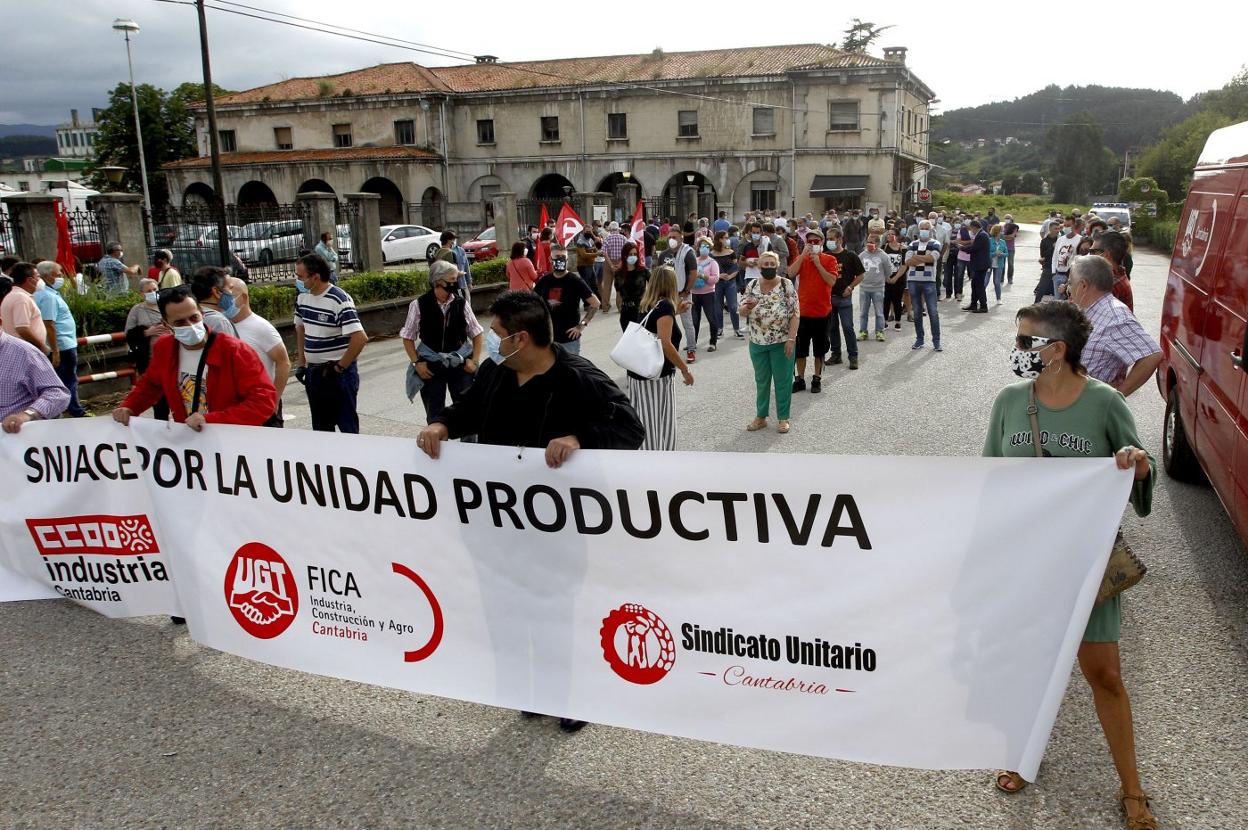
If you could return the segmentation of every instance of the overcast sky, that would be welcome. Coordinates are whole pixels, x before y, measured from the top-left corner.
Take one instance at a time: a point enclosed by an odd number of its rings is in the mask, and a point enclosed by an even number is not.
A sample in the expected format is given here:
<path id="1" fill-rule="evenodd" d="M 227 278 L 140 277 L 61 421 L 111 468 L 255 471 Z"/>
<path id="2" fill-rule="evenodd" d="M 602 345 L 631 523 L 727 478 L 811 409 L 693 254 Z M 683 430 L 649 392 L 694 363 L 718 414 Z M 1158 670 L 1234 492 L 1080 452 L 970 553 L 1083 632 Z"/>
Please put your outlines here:
<path id="1" fill-rule="evenodd" d="M 973 7 L 936 1 L 918 4 L 890 2 L 875 13 L 860 4 L 856 13 L 879 24 L 895 24 L 876 45 L 909 46 L 908 64 L 938 95 L 942 110 L 1019 97 L 1051 83 L 1062 85 L 1091 83 L 1169 89 L 1184 97 L 1222 85 L 1238 72 L 1246 56 L 1241 40 L 1248 25 L 1248 3 L 1141 3 L 1054 5 L 1046 20 L 1036 18 L 1040 3 L 986 3 Z M 633 21 L 607 18 L 604 9 L 638 7 L 631 4 L 570 4 L 483 0 L 458 4 L 401 3 L 390 0 L 238 0 L 244 4 L 455 50 L 516 60 L 644 52 L 660 47 L 669 52 L 777 43 L 838 42 L 851 14 L 842 21 L 837 5 L 822 5 L 813 16 L 796 5 L 732 0 L 711 5 L 684 25 L 656 28 L 660 6 L 650 6 Z M 114 17 L 132 17 L 143 29 L 133 40 L 135 81 L 167 88 L 202 78 L 194 8 L 151 0 L 0 0 L 6 20 L 21 37 L 0 53 L 0 123 L 54 124 L 67 120 L 70 107 L 85 113 L 106 103 L 107 91 L 127 76 L 122 36 L 110 30 Z M 244 89 L 295 76 L 326 74 L 385 62 L 406 61 L 445 66 L 449 60 L 208 10 L 214 79 L 221 87 Z M 564 26 L 536 9 L 576 9 Z"/>

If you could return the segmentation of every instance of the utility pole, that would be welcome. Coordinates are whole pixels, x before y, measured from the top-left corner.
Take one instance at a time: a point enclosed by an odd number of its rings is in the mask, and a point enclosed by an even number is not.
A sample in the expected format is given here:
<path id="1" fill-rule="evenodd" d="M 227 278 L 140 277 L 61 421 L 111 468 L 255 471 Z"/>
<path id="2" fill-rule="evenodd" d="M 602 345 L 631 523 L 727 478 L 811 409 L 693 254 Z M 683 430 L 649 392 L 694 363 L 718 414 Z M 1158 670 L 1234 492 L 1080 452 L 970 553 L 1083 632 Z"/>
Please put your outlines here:
<path id="1" fill-rule="evenodd" d="M 150 195 L 140 117 L 131 55 L 130 40 L 130 33 L 140 31 L 138 24 L 129 19 L 116 19 L 112 28 L 123 33 L 125 38 L 130 84 L 130 89 L 139 158 L 140 177 L 146 212 L 146 226 L 148 245 L 155 246 L 155 240 L 151 216 L 153 206 Z"/>
<path id="2" fill-rule="evenodd" d="M 211 71 L 204 0 L 194 0 L 198 17 L 203 80 L 208 123 L 209 141 L 214 191 L 216 195 L 218 240 L 220 261 L 223 267 L 230 267 L 230 251 L 225 211 L 225 196 L 221 166 L 220 153 Z"/>

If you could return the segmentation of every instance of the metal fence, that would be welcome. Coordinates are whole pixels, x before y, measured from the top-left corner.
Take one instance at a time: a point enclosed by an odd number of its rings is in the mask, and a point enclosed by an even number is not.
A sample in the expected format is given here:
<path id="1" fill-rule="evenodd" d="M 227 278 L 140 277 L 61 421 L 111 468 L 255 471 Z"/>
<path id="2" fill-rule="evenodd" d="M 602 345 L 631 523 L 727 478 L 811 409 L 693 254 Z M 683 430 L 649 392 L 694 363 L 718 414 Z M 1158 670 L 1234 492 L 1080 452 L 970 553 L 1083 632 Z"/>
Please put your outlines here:
<path id="1" fill-rule="evenodd" d="M 6 212 L 0 212 L 0 256 L 16 256 L 17 221 L 15 217 Z"/>
<path id="2" fill-rule="evenodd" d="M 311 219 L 309 210 L 301 204 L 257 205 L 227 205 L 222 207 L 206 205 L 161 208 L 150 215 L 157 249 L 164 248 L 172 253 L 174 266 L 186 277 L 204 265 L 224 265 L 237 269 L 241 262 L 251 282 L 271 282 L 295 278 L 295 261 L 310 249 L 305 240 L 311 237 L 305 229 Z M 220 263 L 218 222 L 223 209 L 231 258 L 229 263 Z"/>
<path id="3" fill-rule="evenodd" d="M 106 217 L 103 212 L 90 209 L 79 208 L 66 212 L 72 252 L 77 262 L 77 270 L 89 278 L 93 276 L 96 264 L 104 255 L 104 246 L 110 238 Z"/>
<path id="4" fill-rule="evenodd" d="M 550 221 L 556 220 L 565 202 L 563 198 L 554 198 L 550 199 L 517 199 L 516 204 L 518 226 L 517 230 L 521 238 L 525 237 L 528 226 L 540 226 L 540 222 L 542 207 L 545 206 Z"/>

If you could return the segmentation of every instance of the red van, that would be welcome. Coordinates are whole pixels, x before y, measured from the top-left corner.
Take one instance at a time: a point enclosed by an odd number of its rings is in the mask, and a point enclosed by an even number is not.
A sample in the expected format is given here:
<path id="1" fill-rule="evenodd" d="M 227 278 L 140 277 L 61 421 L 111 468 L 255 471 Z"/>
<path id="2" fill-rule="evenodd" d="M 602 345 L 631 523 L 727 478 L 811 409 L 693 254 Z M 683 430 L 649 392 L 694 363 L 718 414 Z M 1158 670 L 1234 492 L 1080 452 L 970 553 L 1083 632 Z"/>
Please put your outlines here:
<path id="1" fill-rule="evenodd" d="M 1208 479 L 1225 506 L 1241 538 L 1248 544 L 1248 386 L 1244 364 L 1248 341 L 1248 121 L 1212 132 L 1199 159 L 1180 223 L 1169 271 L 1162 312 L 1161 343 L 1164 358 L 1157 375 L 1160 392 L 1167 402 L 1163 438 L 1163 465 L 1168 474 L 1180 480 Z"/>

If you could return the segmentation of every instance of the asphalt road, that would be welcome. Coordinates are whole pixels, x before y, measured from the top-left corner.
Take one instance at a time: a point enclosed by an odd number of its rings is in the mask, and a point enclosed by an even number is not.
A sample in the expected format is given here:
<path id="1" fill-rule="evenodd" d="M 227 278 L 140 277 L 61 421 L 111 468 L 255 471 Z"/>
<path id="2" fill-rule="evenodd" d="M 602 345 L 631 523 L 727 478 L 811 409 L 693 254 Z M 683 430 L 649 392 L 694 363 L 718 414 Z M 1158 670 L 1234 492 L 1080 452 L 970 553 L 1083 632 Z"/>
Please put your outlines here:
<path id="1" fill-rule="evenodd" d="M 1123 826 L 1116 801 L 1117 781 L 1082 678 L 1073 677 L 1037 783 L 1015 797 L 996 793 L 987 772 L 924 772 L 785 755 L 593 726 L 567 737 L 548 720 L 524 720 L 512 712 L 316 677 L 257 664 L 199 646 L 162 617 L 115 622 L 60 601 L 0 604 L 0 826 L 18 828 L 119 827 L 740 828 L 1111 828 Z M 1214 492 L 1162 478 L 1148 519 L 1127 518 L 1128 534 L 1151 574 L 1124 599 L 1124 673 L 1134 702 L 1142 777 L 1164 827 L 1227 829 L 1248 826 L 1248 561 Z M 1014 310 L 1029 301 L 1037 273 L 1034 227 L 1022 240 L 1017 282 L 991 314 L 970 316 L 942 302 L 945 353 L 911 352 L 912 330 L 890 331 L 888 343 L 862 343 L 861 371 L 837 367 L 825 374 L 825 394 L 796 396 L 791 434 L 743 431 L 752 414 L 752 380 L 744 341 L 732 341 L 695 364 L 696 385 L 677 392 L 681 449 L 745 452 L 977 455 L 992 398 L 1012 377 L 1006 362 Z M 403 360 L 397 339 L 370 344 L 363 359 L 363 425 L 367 432 L 411 437 L 424 415 L 401 395 Z M 1137 312 L 1150 330 L 1157 332 L 1167 257 L 1140 251 L 1133 274 Z M 1163 403 L 1150 384 L 1130 399 L 1146 446 L 1158 455 Z M 590 325 L 585 353 L 603 367 L 619 330 L 613 314 Z M 308 426 L 298 386 L 286 394 L 291 427 Z"/>

